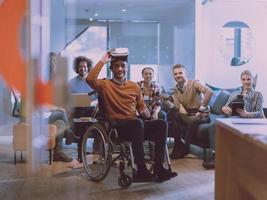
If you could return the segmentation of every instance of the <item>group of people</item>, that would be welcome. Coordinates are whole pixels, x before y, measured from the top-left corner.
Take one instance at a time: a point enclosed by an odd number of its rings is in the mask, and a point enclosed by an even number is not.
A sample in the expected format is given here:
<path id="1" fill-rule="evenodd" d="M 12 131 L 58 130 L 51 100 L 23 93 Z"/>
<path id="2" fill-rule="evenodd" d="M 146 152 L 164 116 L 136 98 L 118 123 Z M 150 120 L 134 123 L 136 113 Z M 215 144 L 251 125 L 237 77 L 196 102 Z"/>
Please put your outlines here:
<path id="1" fill-rule="evenodd" d="M 83 92 L 87 93 L 95 90 L 104 102 L 104 107 L 105 113 L 108 118 L 116 121 L 116 127 L 119 138 L 132 142 L 133 151 L 137 167 L 136 181 L 148 181 L 155 180 L 155 175 L 159 181 L 165 181 L 177 176 L 177 173 L 168 170 L 163 167 L 163 162 L 165 158 L 165 149 L 167 136 L 175 138 L 174 147 L 170 155 L 171 159 L 179 159 L 189 154 L 189 147 L 199 125 L 210 122 L 209 113 L 209 101 L 213 93 L 211 89 L 196 80 L 187 80 L 185 65 L 175 64 L 172 70 L 174 79 L 176 84 L 170 97 L 166 99 L 162 97 L 160 89 L 156 83 L 152 81 L 154 74 L 153 68 L 147 67 L 142 70 L 142 74 L 143 80 L 136 83 L 126 79 L 128 64 L 128 56 L 112 57 L 109 52 L 106 52 L 100 61 L 92 69 L 92 62 L 85 57 L 78 57 L 75 61 L 74 69 L 78 75 L 69 82 L 71 92 Z M 252 88 L 253 75 L 246 69 L 241 75 L 241 81 L 242 85 L 241 90 L 233 93 L 226 104 L 221 111 L 228 117 L 232 116 L 231 102 L 236 99 L 239 94 L 243 95 L 244 103 L 244 109 L 237 109 L 238 117 L 247 118 L 259 118 L 263 117 L 263 97 L 261 93 L 256 91 Z M 150 173 L 145 165 L 143 143 L 144 140 L 153 140 L 155 143 L 155 165 L 154 174 Z M 104 65 L 110 62 L 110 69 L 113 75 L 111 79 L 99 79 L 98 76 Z M 215 123 L 211 125 L 209 133 L 211 146 L 215 151 Z M 165 112 L 162 108 L 162 100 L 169 106 L 169 110 Z M 212 163 L 207 163 L 207 168 L 212 168 Z"/>

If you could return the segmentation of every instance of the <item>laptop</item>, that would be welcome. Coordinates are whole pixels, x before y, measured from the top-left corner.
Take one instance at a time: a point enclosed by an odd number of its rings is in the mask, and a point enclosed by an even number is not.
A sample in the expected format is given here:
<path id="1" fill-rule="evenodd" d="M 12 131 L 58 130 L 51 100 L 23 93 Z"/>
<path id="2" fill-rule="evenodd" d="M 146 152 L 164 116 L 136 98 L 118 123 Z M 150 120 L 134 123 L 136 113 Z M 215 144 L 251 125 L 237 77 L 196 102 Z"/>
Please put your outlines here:
<path id="1" fill-rule="evenodd" d="M 73 107 L 89 107 L 91 104 L 91 100 L 88 94 L 89 93 L 71 93 L 70 96 L 70 106 Z"/>

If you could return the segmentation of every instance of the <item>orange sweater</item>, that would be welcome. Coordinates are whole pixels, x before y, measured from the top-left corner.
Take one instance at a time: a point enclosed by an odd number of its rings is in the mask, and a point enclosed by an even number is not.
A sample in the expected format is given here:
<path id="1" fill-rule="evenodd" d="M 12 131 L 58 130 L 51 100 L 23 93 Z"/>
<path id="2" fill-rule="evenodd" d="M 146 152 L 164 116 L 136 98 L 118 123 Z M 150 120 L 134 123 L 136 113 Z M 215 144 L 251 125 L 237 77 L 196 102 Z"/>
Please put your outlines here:
<path id="1" fill-rule="evenodd" d="M 110 119 L 129 119 L 137 117 L 137 112 L 140 113 L 147 109 L 145 104 L 143 98 L 140 87 L 136 83 L 132 81 L 125 81 L 122 85 L 117 84 L 111 80 L 107 79 L 97 79 L 98 76 L 104 64 L 102 61 L 99 61 L 93 69 L 91 70 L 86 79 L 87 82 L 93 89 L 97 91 L 103 101 L 105 113 Z"/>

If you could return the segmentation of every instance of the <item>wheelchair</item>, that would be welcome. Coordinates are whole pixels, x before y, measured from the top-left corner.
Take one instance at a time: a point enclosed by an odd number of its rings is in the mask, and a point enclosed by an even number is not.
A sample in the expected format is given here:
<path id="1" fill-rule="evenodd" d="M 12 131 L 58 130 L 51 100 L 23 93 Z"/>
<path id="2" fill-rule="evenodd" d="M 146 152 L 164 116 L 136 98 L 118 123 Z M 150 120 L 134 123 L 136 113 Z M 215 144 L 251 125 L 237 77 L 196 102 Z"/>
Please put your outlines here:
<path id="1" fill-rule="evenodd" d="M 89 180 L 97 182 L 103 180 L 107 175 L 111 167 L 114 166 L 118 167 L 119 169 L 118 185 L 122 188 L 128 188 L 133 182 L 133 176 L 136 174 L 137 170 L 134 162 L 134 158 L 132 149 L 131 142 L 119 140 L 117 131 L 114 123 L 102 118 L 96 117 L 97 112 L 93 112 L 95 113 L 91 120 L 92 124 L 88 128 L 83 137 L 81 151 L 82 160 L 85 172 L 88 176 Z M 153 173 L 154 155 L 154 146 L 152 141 L 145 141 L 144 144 L 145 159 L 149 170 Z M 165 160 L 166 160 L 164 164 L 166 169 L 171 170 L 170 165 L 170 160 L 167 145 L 166 146 L 165 155 Z M 99 110 L 99 106 L 95 108 Z M 128 173 L 125 173 L 126 169 Z"/>

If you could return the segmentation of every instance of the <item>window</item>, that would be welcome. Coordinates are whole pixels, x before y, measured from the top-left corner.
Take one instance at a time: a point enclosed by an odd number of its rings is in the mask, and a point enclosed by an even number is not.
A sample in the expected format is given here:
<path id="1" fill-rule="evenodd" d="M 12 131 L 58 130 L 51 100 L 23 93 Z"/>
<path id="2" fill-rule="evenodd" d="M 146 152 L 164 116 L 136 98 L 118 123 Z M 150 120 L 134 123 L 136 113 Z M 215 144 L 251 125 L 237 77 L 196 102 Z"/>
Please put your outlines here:
<path id="1" fill-rule="evenodd" d="M 72 42 L 70 42 L 62 52 L 62 55 L 67 57 L 69 65 L 68 68 L 68 79 L 70 79 L 77 75 L 76 74 L 73 69 L 73 62 L 76 56 L 85 56 L 93 60 L 94 64 L 99 61 L 106 50 L 107 32 L 107 28 L 102 26 L 93 26 L 87 28 L 80 33 Z M 107 71 L 106 67 L 103 67 L 102 71 L 101 69 L 100 77 L 106 77 L 107 73 Z"/>

